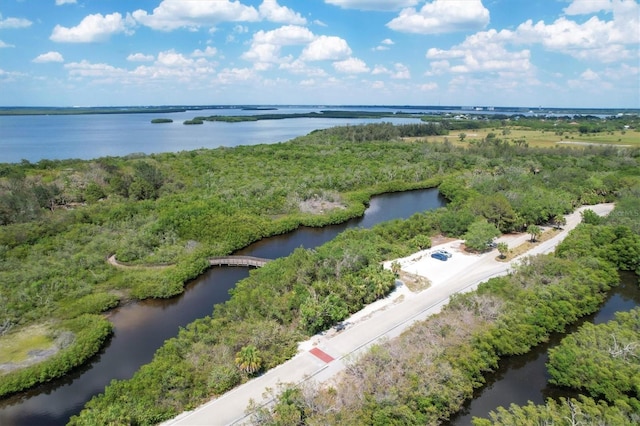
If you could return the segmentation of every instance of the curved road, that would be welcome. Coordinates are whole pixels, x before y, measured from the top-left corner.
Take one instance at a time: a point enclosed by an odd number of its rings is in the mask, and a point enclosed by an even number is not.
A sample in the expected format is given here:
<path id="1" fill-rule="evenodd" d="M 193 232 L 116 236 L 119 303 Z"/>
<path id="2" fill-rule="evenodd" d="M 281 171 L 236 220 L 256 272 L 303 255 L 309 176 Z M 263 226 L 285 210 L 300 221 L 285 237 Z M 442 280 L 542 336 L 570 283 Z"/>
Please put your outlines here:
<path id="1" fill-rule="evenodd" d="M 474 290 L 479 284 L 493 277 L 506 274 L 522 256 L 508 262 L 495 261 L 497 250 L 477 256 L 459 251 L 461 241 L 457 240 L 437 247 L 446 249 L 454 254 L 446 263 L 429 257 L 430 249 L 399 260 L 403 270 L 425 276 L 432 282 L 430 288 L 414 294 L 401 284 L 386 299 L 373 303 L 345 321 L 349 324 L 343 331 L 337 332 L 333 329 L 300 344 L 300 351 L 295 357 L 275 368 L 190 412 L 186 412 L 162 425 L 169 426 L 230 425 L 248 421 L 245 411 L 251 400 L 263 405 L 271 402 L 270 398 L 263 395 L 267 388 L 277 389 L 279 383 L 297 383 L 310 379 L 320 382 L 328 381 L 345 368 L 348 362 L 380 339 L 396 337 L 412 324 L 440 311 L 454 293 Z M 590 208 L 600 215 L 606 215 L 614 208 L 613 204 L 601 204 L 593 206 L 585 206 L 566 216 L 567 223 L 563 230 L 551 239 L 539 244 L 525 255 L 549 254 L 581 220 L 580 211 Z M 498 239 L 514 247 L 527 240 L 529 234 L 506 235 Z M 391 262 L 386 262 L 388 268 Z"/>

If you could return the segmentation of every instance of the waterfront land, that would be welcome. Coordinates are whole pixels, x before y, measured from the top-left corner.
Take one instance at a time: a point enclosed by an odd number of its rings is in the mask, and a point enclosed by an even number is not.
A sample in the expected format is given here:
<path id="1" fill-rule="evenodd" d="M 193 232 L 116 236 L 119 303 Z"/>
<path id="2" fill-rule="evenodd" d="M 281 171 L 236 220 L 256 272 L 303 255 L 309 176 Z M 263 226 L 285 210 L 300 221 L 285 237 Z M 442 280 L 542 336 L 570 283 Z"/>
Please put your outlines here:
<path id="1" fill-rule="evenodd" d="M 230 302 L 216 309 L 214 316 L 195 322 L 158 352 L 153 362 L 131 380 L 115 382 L 73 422 L 86 424 L 160 421 L 250 379 L 255 372 L 240 368 L 235 355 L 249 346 L 260 351 L 259 373 L 295 355 L 297 342 L 333 325 L 394 289 L 394 275 L 378 266 L 384 261 L 409 254 L 430 243 L 430 236 L 464 237 L 476 222 L 487 223 L 502 232 L 523 231 L 529 224 L 548 224 L 582 204 L 616 201 L 623 205 L 638 202 L 638 148 L 590 146 L 543 148 L 510 140 L 511 125 L 506 122 L 476 141 L 464 139 L 455 144 L 444 140 L 443 130 L 451 134 L 479 132 L 473 121 L 455 120 L 446 129 L 433 123 L 403 126 L 378 124 L 327 129 L 287 143 L 123 158 L 112 158 L 1 165 L 0 279 L 3 301 L 0 322 L 3 334 L 20 333 L 32 325 L 52 320 L 54 329 L 76 333 L 79 325 L 67 326 L 63 321 L 82 318 L 88 329 L 107 330 L 99 323 L 100 313 L 126 300 L 172 296 L 183 291 L 185 283 L 207 269 L 207 257 L 225 255 L 261 238 L 286 232 L 300 225 L 320 226 L 360 215 L 372 194 L 438 186 L 451 203 L 447 208 L 407 220 L 349 234 L 314 252 L 299 250 L 289 258 L 269 264 L 238 285 Z M 622 132 L 639 135 L 632 117 L 606 121 L 588 119 L 581 125 L 561 122 L 575 138 L 609 131 L 616 140 Z M 3 393 L 11 393 L 34 384 L 25 377 L 49 380 L 56 375 L 28 372 L 19 381 L 10 373 L 0 376 Z M 171 268 L 115 268 L 105 260 L 114 252 L 118 260 L 138 265 L 172 263 Z M 313 213 L 303 209 L 313 199 L 341 207 Z M 612 225 L 636 226 L 629 216 L 614 216 Z M 105 335 L 91 335 L 98 348 Z M 166 380 L 168 376 L 181 378 L 180 383 Z M 71 365 L 85 362 L 78 356 Z"/>

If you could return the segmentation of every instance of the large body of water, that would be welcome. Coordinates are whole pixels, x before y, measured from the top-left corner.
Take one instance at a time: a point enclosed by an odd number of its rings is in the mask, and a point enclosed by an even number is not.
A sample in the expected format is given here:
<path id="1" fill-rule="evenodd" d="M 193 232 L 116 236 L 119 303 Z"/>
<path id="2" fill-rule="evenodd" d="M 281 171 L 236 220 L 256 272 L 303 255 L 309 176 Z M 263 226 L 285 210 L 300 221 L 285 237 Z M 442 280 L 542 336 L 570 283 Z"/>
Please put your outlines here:
<path id="1" fill-rule="evenodd" d="M 549 115 L 595 114 L 602 117 L 616 114 L 617 110 L 594 112 L 575 110 L 531 110 L 520 108 L 502 108 L 477 110 L 466 107 L 449 107 L 440 109 L 434 107 L 384 106 L 279 106 L 274 110 L 243 109 L 236 107 L 225 107 L 169 113 L 96 114 L 74 115 L 52 115 L 0 116 L 0 163 L 15 163 L 24 160 L 35 162 L 45 159 L 91 159 L 109 156 L 125 156 L 131 154 L 187 151 L 196 149 L 283 142 L 309 133 L 314 130 L 337 126 L 381 122 L 402 124 L 419 122 L 417 118 L 393 117 L 374 119 L 298 118 L 233 123 L 217 122 L 206 122 L 202 125 L 183 125 L 184 121 L 198 116 L 229 115 L 285 114 L 319 112 L 326 110 L 357 111 L 422 114 L 465 114 L 469 113 L 496 114 Z M 174 123 L 151 124 L 153 118 L 170 118 Z"/>
<path id="2" fill-rule="evenodd" d="M 199 116 L 222 115 L 251 115 L 271 113 L 297 113 L 320 112 L 321 108 L 287 108 L 267 111 L 245 110 L 232 108 L 190 111 L 174 113 L 97 114 L 77 115 L 0 116 L 0 163 L 15 163 L 24 160 L 35 162 L 45 159 L 91 159 L 109 156 L 125 156 L 131 154 L 187 151 L 196 149 L 283 142 L 309 133 L 314 130 L 349 124 L 361 124 L 375 122 L 387 122 L 402 124 L 419 122 L 418 118 L 394 117 L 375 119 L 297 118 L 232 123 L 220 122 L 206 122 L 201 125 L 183 125 L 184 121 Z M 151 124 L 153 118 L 172 118 L 174 123 Z M 367 111 L 379 111 L 396 112 L 388 108 L 367 108 Z"/>
<path id="3" fill-rule="evenodd" d="M 31 391 L 0 401 L 0 425 L 6 426 L 23 425 L 65 425 L 72 415 L 79 413 L 85 403 L 95 395 L 102 392 L 112 379 L 128 379 L 144 364 L 150 362 L 155 352 L 165 340 L 177 335 L 179 328 L 212 313 L 214 305 L 226 301 L 229 296 L 228 292 L 240 280 L 248 276 L 248 268 L 220 267 L 211 269 L 188 285 L 185 292 L 180 296 L 166 300 L 150 300 L 118 308 L 109 315 L 114 325 L 114 334 L 109 343 L 90 363 L 62 379 L 36 388 Z M 407 218 L 416 213 L 444 206 L 445 201 L 435 189 L 379 195 L 373 198 L 363 217 L 354 219 L 342 224 L 317 228 L 302 227 L 291 233 L 261 240 L 237 253 L 273 259 L 289 255 L 298 247 L 313 248 L 330 240 L 346 229 L 355 227 L 368 228 L 378 223 L 398 218 Z"/>

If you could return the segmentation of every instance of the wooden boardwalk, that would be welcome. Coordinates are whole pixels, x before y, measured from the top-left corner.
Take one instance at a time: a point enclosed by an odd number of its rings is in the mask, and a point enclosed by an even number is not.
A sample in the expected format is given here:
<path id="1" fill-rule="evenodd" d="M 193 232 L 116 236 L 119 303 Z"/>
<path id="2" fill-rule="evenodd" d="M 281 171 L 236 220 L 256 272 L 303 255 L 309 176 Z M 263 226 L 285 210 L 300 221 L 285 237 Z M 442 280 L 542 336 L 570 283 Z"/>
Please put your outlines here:
<path id="1" fill-rule="evenodd" d="M 214 257 L 209 259 L 209 264 L 212 266 L 232 266 L 255 267 L 261 267 L 263 266 L 272 259 L 268 259 L 250 256 L 222 256 L 220 257 Z"/>

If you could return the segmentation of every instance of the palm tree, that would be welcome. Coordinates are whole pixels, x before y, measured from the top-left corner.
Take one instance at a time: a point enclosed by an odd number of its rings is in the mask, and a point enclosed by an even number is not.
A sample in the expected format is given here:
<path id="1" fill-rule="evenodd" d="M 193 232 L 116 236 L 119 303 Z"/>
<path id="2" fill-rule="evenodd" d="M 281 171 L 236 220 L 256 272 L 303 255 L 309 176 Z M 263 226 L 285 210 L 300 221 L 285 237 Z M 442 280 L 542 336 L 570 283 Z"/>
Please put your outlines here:
<path id="1" fill-rule="evenodd" d="M 501 242 L 497 244 L 497 248 L 500 254 L 500 258 L 503 259 L 505 258 L 509 251 L 509 247 L 507 243 L 503 242 Z"/>
<path id="2" fill-rule="evenodd" d="M 558 229 L 559 229 L 566 225 L 566 218 L 562 215 L 557 215 L 553 218 L 553 222 L 557 230 Z"/>
<path id="3" fill-rule="evenodd" d="M 253 345 L 249 345 L 244 347 L 236 354 L 235 361 L 236 364 L 240 370 L 250 375 L 255 373 L 260 370 L 262 362 L 260 357 L 259 350 Z"/>
<path id="4" fill-rule="evenodd" d="M 542 231 L 540 227 L 536 225 L 530 225 L 527 229 L 527 234 L 528 232 L 531 236 L 531 242 L 535 242 L 540 236 L 542 233 Z"/>

